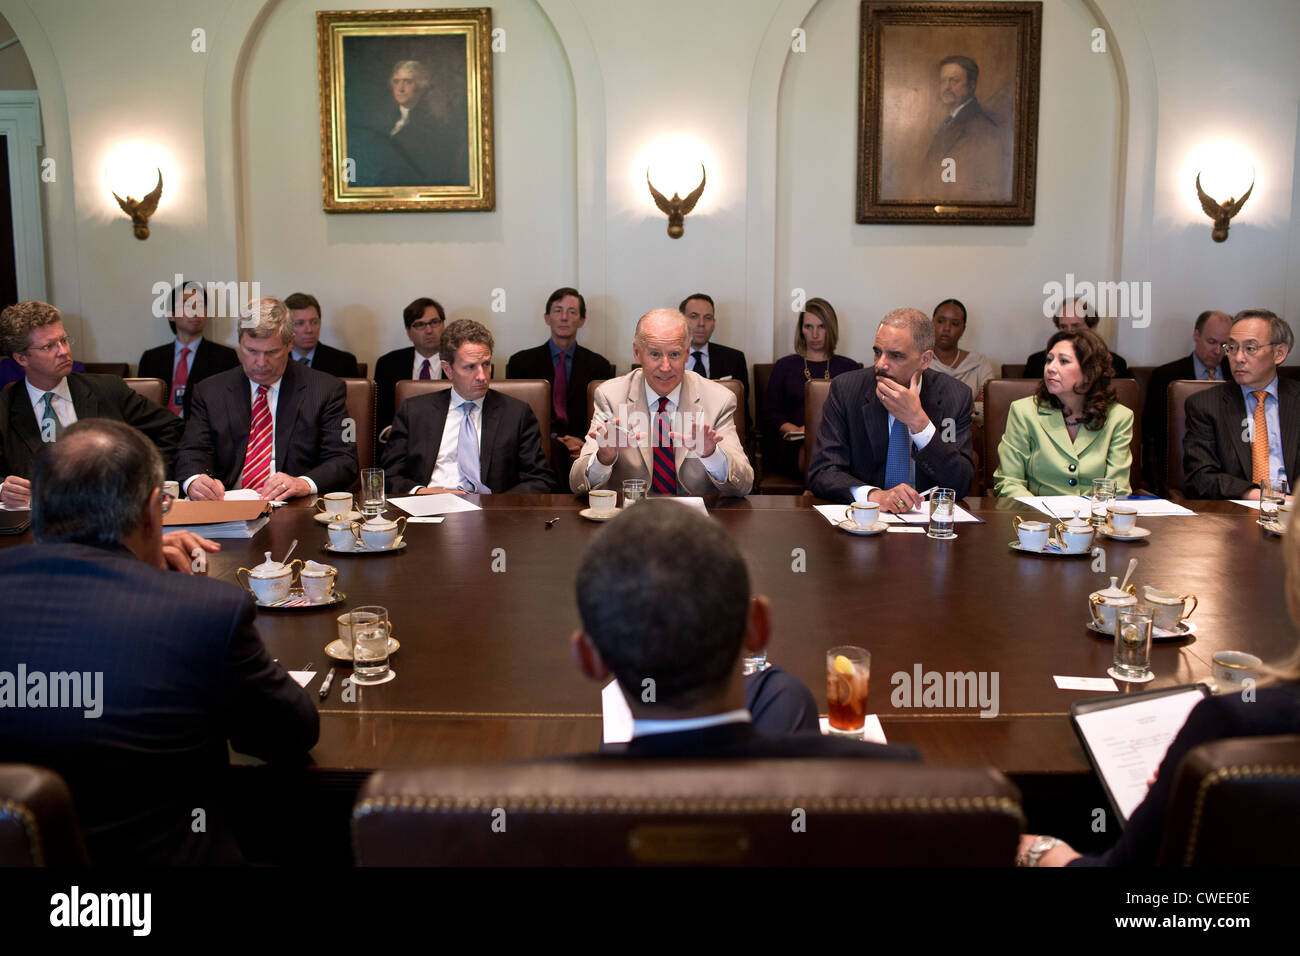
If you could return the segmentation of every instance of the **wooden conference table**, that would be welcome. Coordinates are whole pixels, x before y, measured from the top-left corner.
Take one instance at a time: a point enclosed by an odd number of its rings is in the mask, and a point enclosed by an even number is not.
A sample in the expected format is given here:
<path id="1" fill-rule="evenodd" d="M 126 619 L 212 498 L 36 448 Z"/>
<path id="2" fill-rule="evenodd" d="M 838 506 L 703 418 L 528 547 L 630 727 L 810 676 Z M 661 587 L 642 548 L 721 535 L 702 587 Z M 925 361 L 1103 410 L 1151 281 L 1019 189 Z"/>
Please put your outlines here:
<path id="1" fill-rule="evenodd" d="M 1197 517 L 1143 517 L 1151 537 L 1132 543 L 1099 538 L 1109 571 L 1094 571 L 1095 558 L 1033 557 L 1011 551 L 1012 515 L 1032 512 L 1014 501 L 971 498 L 965 503 L 985 524 L 957 524 L 958 539 L 940 542 L 915 533 L 857 537 L 835 529 L 802 498 L 787 495 L 709 500 L 710 513 L 734 536 L 750 567 L 754 590 L 772 599 L 774 632 L 768 658 L 803 680 L 824 707 L 824 649 L 837 644 L 856 643 L 872 651 L 870 703 L 890 741 L 915 745 L 928 763 L 991 766 L 1014 776 L 1091 773 L 1067 719 L 1070 702 L 1093 694 L 1056 688 L 1052 675 L 1102 677 L 1111 661 L 1113 640 L 1086 630 L 1088 595 L 1139 558 L 1133 581 L 1198 595 L 1193 636 L 1152 646 L 1153 683 L 1120 686 L 1122 693 L 1194 681 L 1208 675 L 1213 652 L 1234 648 L 1276 660 L 1294 647 L 1294 631 L 1286 615 L 1281 540 L 1258 529 L 1253 512 L 1228 502 L 1189 502 Z M 280 509 L 252 542 L 227 540 L 209 562 L 209 576 L 234 582 L 237 567 L 252 567 L 267 549 L 278 559 L 297 537 L 297 556 L 335 564 L 346 603 L 327 609 L 258 611 L 258 627 L 273 655 L 291 669 L 311 661 L 322 675 L 332 663 L 322 651 L 336 635 L 336 615 L 363 604 L 387 606 L 401 648 L 391 660 L 397 678 L 386 685 L 356 688 L 355 703 L 342 702 L 343 665 L 321 710 L 321 736 L 312 756 L 318 769 L 346 773 L 450 763 L 512 760 L 594 750 L 601 739 L 600 688 L 580 675 L 569 655 L 569 636 L 579 623 L 573 583 L 582 551 L 600 527 L 577 514 L 586 502 L 571 496 L 498 496 L 475 499 L 483 511 L 448 515 L 442 524 L 409 524 L 406 550 L 386 555 L 340 556 L 321 553 L 328 536 L 302 501 Z M 924 671 L 998 673 L 998 716 L 982 718 L 973 702 L 963 709 L 926 708 L 917 700 L 893 706 L 891 674 Z"/>

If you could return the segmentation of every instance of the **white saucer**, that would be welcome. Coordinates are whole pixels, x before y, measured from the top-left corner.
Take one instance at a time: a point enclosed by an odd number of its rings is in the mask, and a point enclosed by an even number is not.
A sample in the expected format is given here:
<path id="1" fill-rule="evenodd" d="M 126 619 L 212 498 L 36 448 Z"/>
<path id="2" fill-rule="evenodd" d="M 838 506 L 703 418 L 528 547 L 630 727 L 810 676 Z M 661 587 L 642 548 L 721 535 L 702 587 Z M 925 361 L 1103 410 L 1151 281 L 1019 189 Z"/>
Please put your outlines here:
<path id="1" fill-rule="evenodd" d="M 314 520 L 323 524 L 328 524 L 337 521 L 344 521 L 349 522 L 362 519 L 363 516 L 361 512 L 354 510 L 342 515 L 335 516 L 327 512 L 318 513 L 314 515 Z"/>
<path id="2" fill-rule="evenodd" d="M 619 509 L 613 509 L 610 513 L 603 515 L 598 515 L 591 508 L 586 508 L 579 512 L 580 516 L 592 521 L 601 522 L 608 521 L 619 514 Z"/>
<path id="3" fill-rule="evenodd" d="M 1008 546 L 1012 549 L 1022 553 L 1043 556 L 1069 558 L 1092 557 L 1092 548 L 1081 552 L 1073 552 L 1069 553 L 1051 549 L 1045 547 L 1040 550 L 1030 549 L 1020 546 L 1019 540 L 1008 542 Z"/>
<path id="4" fill-rule="evenodd" d="M 352 663 L 352 655 L 348 652 L 347 641 L 341 638 L 337 638 L 325 647 L 324 651 L 328 657 L 341 662 Z M 400 649 L 400 643 L 394 638 L 390 636 L 388 646 L 390 657 Z"/>
<path id="5" fill-rule="evenodd" d="M 845 520 L 836 524 L 836 527 L 848 533 L 861 536 L 869 536 L 878 534 L 886 530 L 888 524 L 882 520 L 878 520 L 867 529 L 851 521 Z"/>
<path id="6" fill-rule="evenodd" d="M 260 608 L 291 610 L 303 610 L 313 608 L 327 607 L 341 603 L 346 599 L 346 594 L 337 590 L 332 591 L 328 599 L 321 602 L 311 602 L 307 600 L 302 587 L 295 587 L 290 590 L 288 597 L 281 601 L 266 603 L 255 600 L 256 605 Z"/>
<path id="7" fill-rule="evenodd" d="M 385 684 L 395 679 L 396 675 L 395 671 L 390 668 L 384 678 L 376 680 L 362 680 L 353 676 L 349 678 L 354 685 L 363 687 L 374 686 Z"/>
<path id="8" fill-rule="evenodd" d="M 1107 674 L 1111 677 L 1118 681 L 1130 683 L 1145 683 L 1154 680 L 1155 675 L 1152 671 L 1148 670 L 1147 675 L 1141 678 L 1135 678 L 1122 676 L 1113 666 L 1107 669 Z"/>
<path id="9" fill-rule="evenodd" d="M 1102 536 L 1116 540 L 1139 540 L 1150 536 L 1151 532 L 1149 528 L 1135 526 L 1130 532 L 1124 533 L 1118 532 L 1104 525 L 1096 532 Z"/>
<path id="10" fill-rule="evenodd" d="M 358 543 L 353 548 L 337 548 L 331 543 L 327 542 L 324 546 L 323 550 L 334 553 L 354 555 L 363 554 L 376 554 L 391 553 L 404 550 L 407 546 L 403 535 L 394 546 L 384 549 L 370 548 Z"/>

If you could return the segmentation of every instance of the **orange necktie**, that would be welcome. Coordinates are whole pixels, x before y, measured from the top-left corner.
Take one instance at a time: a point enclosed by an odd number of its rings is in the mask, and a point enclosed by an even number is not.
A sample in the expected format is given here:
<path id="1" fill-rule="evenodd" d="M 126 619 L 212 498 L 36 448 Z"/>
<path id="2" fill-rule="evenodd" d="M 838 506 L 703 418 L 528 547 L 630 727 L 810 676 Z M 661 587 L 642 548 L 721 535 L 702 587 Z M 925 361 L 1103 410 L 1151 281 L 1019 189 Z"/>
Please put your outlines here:
<path id="1" fill-rule="evenodd" d="M 1269 478 L 1269 445 L 1265 409 L 1266 390 L 1259 390 L 1251 392 L 1257 400 L 1253 421 L 1252 462 L 1252 482 L 1258 485 Z"/>

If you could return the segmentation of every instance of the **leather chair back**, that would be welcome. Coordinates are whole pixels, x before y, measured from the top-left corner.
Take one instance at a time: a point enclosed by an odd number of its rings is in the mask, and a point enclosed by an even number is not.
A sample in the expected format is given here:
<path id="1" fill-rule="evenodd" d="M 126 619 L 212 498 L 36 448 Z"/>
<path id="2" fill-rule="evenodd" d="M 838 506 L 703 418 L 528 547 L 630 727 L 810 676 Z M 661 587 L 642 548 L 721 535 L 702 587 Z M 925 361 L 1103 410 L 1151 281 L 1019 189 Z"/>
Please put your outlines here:
<path id="1" fill-rule="evenodd" d="M 999 465 L 998 448 L 1006 428 L 1010 405 L 1013 401 L 1033 395 L 1037 389 L 1040 379 L 993 379 L 986 384 L 984 418 L 984 487 L 993 495 L 995 486 L 993 476 Z M 1141 410 L 1138 384 L 1134 378 L 1112 379 L 1112 385 L 1116 390 L 1118 401 L 1133 412 L 1134 418 L 1131 446 L 1132 463 L 1130 471 L 1130 486 L 1135 492 L 1141 487 Z M 1087 494 L 1088 490 L 1081 487 L 1079 493 Z"/>
<path id="2" fill-rule="evenodd" d="M 1219 387 L 1226 384 L 1222 381 L 1181 380 L 1170 383 L 1168 388 L 1167 423 L 1166 486 L 1168 493 L 1182 495 L 1186 476 L 1183 465 L 1183 448 L 1187 427 L 1185 407 L 1186 400 L 1192 395 L 1207 388 Z"/>
<path id="3" fill-rule="evenodd" d="M 738 436 L 743 448 L 745 441 L 746 414 L 744 390 L 742 384 L 734 379 L 722 381 L 714 381 L 713 384 L 724 387 L 731 391 L 735 397 L 736 407 L 734 421 Z M 589 421 L 595 412 L 594 399 L 597 388 L 604 383 L 607 379 L 595 379 L 589 382 L 587 390 L 587 414 Z"/>
<path id="4" fill-rule="evenodd" d="M 824 406 L 829 393 L 831 381 L 820 379 L 808 381 L 805 386 L 805 436 L 799 458 L 800 469 L 806 478 L 808 467 L 816 447 L 816 439 L 823 415 Z"/>
<path id="5" fill-rule="evenodd" d="M 1156 865 L 1169 866 L 1238 867 L 1280 867 L 1300 865 L 1300 764 L 1300 735 L 1223 739 L 1192 748 L 1178 767 L 1165 818 L 1165 829 Z"/>
<path id="6" fill-rule="evenodd" d="M 1001 377 L 1005 379 L 1016 379 L 1023 378 L 1023 374 L 1026 367 L 1024 363 L 1018 364 L 1008 364 L 1004 363 L 1001 367 Z"/>
<path id="7" fill-rule="evenodd" d="M 357 362 L 358 372 L 358 376 L 361 378 L 368 378 L 368 363 L 362 362 Z"/>
<path id="8" fill-rule="evenodd" d="M 1130 375 L 1138 384 L 1138 409 L 1145 409 L 1147 394 L 1152 374 L 1155 367 L 1151 366 L 1129 366 Z M 1137 417 L 1141 417 L 1140 410 Z"/>
<path id="9" fill-rule="evenodd" d="M 67 866 L 84 866 L 89 864 L 69 789 L 61 777 L 48 769 L 25 764 L 0 764 L 0 867 Z"/>
<path id="10" fill-rule="evenodd" d="M 374 467 L 375 456 L 376 404 L 376 384 L 365 377 L 361 378 L 343 378 L 348 417 L 355 423 L 355 435 L 359 467 L 363 469 Z"/>
<path id="11" fill-rule="evenodd" d="M 544 379 L 492 379 L 489 384 L 490 389 L 525 402 L 529 405 L 538 421 L 543 455 L 549 468 L 551 461 L 551 400 L 550 383 Z M 394 408 L 399 410 L 405 399 L 442 390 L 452 387 L 449 380 L 401 380 L 396 383 Z"/>
<path id="12" fill-rule="evenodd" d="M 658 760 L 595 757 L 505 765 L 480 765 L 374 773 L 362 790 L 351 819 L 357 865 L 859 865 L 1012 865 L 1023 820 L 1018 790 L 997 770 L 856 759 Z M 794 808 L 805 810 L 807 829 L 796 833 Z"/>
<path id="13" fill-rule="evenodd" d="M 138 378 L 124 377 L 125 384 L 134 391 L 153 402 L 166 407 L 167 401 L 167 386 L 163 380 L 155 378 Z"/>

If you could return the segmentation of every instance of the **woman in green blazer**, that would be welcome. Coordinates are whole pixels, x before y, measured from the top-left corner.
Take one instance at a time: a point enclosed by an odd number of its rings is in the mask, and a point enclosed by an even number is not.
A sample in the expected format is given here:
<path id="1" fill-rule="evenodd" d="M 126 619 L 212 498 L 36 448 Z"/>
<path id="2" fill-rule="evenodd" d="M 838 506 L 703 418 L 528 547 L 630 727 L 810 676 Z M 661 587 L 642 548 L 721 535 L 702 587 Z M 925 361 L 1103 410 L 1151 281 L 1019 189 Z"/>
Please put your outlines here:
<path id="1" fill-rule="evenodd" d="M 1044 377 L 1035 395 L 1011 403 L 1006 428 L 999 446 L 999 464 L 995 473 L 996 495 L 1004 497 L 1089 494 L 1093 478 L 1114 478 L 1118 496 L 1130 494 L 1131 445 L 1134 419 L 1132 411 L 1118 402 L 1116 393 L 1110 386 L 1112 370 L 1107 346 L 1094 332 L 1086 330 L 1056 332 L 1049 341 Z"/>

